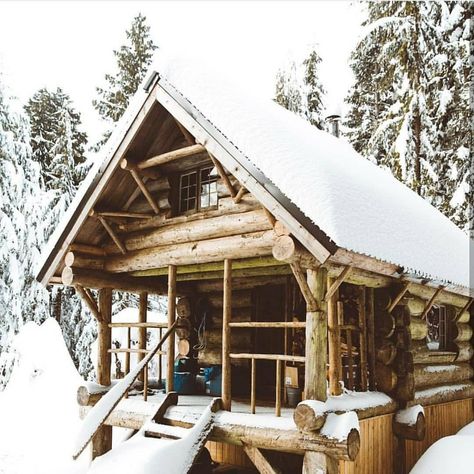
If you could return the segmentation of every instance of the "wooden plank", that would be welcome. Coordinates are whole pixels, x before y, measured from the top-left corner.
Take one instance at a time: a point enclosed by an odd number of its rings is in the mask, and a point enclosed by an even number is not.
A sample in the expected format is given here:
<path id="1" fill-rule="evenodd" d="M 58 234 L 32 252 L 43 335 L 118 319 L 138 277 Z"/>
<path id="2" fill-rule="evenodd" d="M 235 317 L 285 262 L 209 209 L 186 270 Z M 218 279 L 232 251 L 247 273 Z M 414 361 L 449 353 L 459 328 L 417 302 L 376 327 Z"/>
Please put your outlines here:
<path id="1" fill-rule="evenodd" d="M 176 320 L 176 265 L 169 265 L 168 282 L 168 330 L 173 326 Z M 166 391 L 170 392 L 174 390 L 174 374 L 175 352 L 175 336 L 174 332 L 169 337 L 167 353 L 167 368 Z"/>
<path id="2" fill-rule="evenodd" d="M 266 360 L 273 361 L 278 360 L 290 362 L 305 362 L 306 359 L 305 356 L 299 356 L 276 354 L 269 354 L 247 353 L 230 353 L 229 356 L 232 359 L 245 359 Z"/>
<path id="3" fill-rule="evenodd" d="M 308 269 L 307 274 L 308 282 L 308 287 L 315 300 L 316 306 L 307 308 L 306 321 L 306 341 L 305 352 L 306 356 L 305 373 L 305 395 L 307 399 L 311 399 L 325 401 L 327 397 L 327 386 L 326 382 L 327 364 L 327 306 L 324 300 L 327 289 L 327 271 L 324 267 L 317 270 Z"/>
<path id="4" fill-rule="evenodd" d="M 232 306 L 232 260 L 228 259 L 225 259 L 224 264 L 223 299 L 222 333 L 222 397 L 224 409 L 230 411 L 231 409 L 231 375 L 230 352 L 231 336 L 229 324 L 231 322 Z"/>

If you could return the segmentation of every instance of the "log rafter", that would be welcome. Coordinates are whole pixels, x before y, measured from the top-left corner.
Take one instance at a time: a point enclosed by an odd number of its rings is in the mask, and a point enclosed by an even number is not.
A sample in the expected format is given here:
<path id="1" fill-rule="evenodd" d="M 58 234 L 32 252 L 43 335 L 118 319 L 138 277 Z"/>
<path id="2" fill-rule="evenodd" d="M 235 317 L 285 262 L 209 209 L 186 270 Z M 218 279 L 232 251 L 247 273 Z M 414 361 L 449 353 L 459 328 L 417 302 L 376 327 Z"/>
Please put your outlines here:
<path id="1" fill-rule="evenodd" d="M 126 254 L 127 252 L 126 248 L 122 242 L 113 229 L 104 217 L 97 215 L 97 218 L 119 249 L 120 250 L 122 254 Z"/>
<path id="2" fill-rule="evenodd" d="M 138 187 L 148 202 L 155 213 L 155 214 L 159 214 L 159 209 L 158 205 L 146 186 L 145 182 L 142 179 L 138 172 L 134 167 L 129 170 Z"/>
<path id="3" fill-rule="evenodd" d="M 407 292 L 410 286 L 410 282 L 404 282 L 403 286 L 391 303 L 388 309 L 388 312 L 391 313 L 402 299 Z"/>
<path id="4" fill-rule="evenodd" d="M 468 311 L 474 300 L 474 298 L 470 298 L 466 303 L 464 306 L 455 317 L 454 319 L 454 323 L 457 323 L 463 314 L 464 313 L 467 311 Z"/>
<path id="5" fill-rule="evenodd" d="M 332 296 L 336 293 L 340 286 L 345 280 L 346 278 L 352 270 L 353 268 L 352 266 L 348 266 L 344 268 L 343 269 L 338 278 L 332 283 L 327 292 L 325 296 L 325 301 L 328 302 Z"/>
<path id="6" fill-rule="evenodd" d="M 217 170 L 219 174 L 220 177 L 224 183 L 230 195 L 234 200 L 237 195 L 237 193 L 235 190 L 228 176 L 225 171 L 224 167 L 222 165 L 212 154 L 208 152 L 208 154 L 213 164 Z"/>
<path id="7" fill-rule="evenodd" d="M 319 310 L 317 302 L 309 287 L 308 283 L 303 270 L 300 264 L 295 262 L 290 264 L 290 266 L 299 286 L 307 305 L 307 312 L 316 312 Z"/>
<path id="8" fill-rule="evenodd" d="M 427 316 L 434 304 L 436 299 L 441 291 L 442 291 L 444 287 L 440 285 L 433 294 L 431 298 L 428 302 L 421 316 L 421 319 L 426 319 Z"/>
<path id="9" fill-rule="evenodd" d="M 91 312 L 98 322 L 102 322 L 103 319 L 96 302 L 93 297 L 92 293 L 87 289 L 79 285 L 73 285 L 76 291 L 85 303 Z"/>

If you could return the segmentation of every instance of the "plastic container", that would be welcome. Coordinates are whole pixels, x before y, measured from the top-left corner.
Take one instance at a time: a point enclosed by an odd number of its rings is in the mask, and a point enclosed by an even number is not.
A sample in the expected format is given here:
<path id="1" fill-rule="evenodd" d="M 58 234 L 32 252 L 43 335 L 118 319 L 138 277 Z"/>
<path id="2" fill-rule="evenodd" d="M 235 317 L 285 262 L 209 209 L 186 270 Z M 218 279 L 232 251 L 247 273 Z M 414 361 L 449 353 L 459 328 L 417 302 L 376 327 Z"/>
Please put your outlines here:
<path id="1" fill-rule="evenodd" d="M 196 390 L 195 383 L 195 374 L 188 372 L 174 372 L 174 390 L 179 394 L 185 395 L 186 394 L 194 394 Z"/>
<path id="2" fill-rule="evenodd" d="M 291 408 L 295 408 L 302 399 L 302 391 L 300 388 L 286 387 L 287 399 L 288 406 Z"/>

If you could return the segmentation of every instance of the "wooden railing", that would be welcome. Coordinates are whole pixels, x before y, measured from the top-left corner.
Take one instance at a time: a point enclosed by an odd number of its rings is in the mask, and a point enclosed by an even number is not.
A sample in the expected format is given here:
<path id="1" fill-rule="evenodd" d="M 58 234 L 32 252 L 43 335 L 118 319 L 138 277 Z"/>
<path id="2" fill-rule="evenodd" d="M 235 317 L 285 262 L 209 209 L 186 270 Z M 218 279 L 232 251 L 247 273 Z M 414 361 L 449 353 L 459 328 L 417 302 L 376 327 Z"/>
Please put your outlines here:
<path id="1" fill-rule="evenodd" d="M 252 414 L 256 414 L 256 360 L 260 360 L 275 361 L 276 367 L 275 396 L 275 415 L 280 418 L 281 414 L 282 373 L 282 362 L 294 362 L 305 363 L 305 356 L 298 356 L 282 354 L 267 354 L 245 353 L 229 353 L 229 359 L 244 359 L 251 360 L 251 394 L 250 405 Z M 228 325 L 229 328 L 276 328 L 285 329 L 290 328 L 294 329 L 299 328 L 305 328 L 306 324 L 305 322 L 294 321 L 296 322 L 230 322 Z"/>
<path id="2" fill-rule="evenodd" d="M 130 354 L 140 354 L 139 360 L 151 351 L 146 348 L 146 332 L 144 337 L 139 337 L 139 348 L 131 348 L 131 328 L 150 329 L 159 329 L 159 335 L 158 339 L 161 340 L 163 336 L 163 329 L 168 328 L 168 323 L 144 322 L 117 322 L 107 324 L 111 329 L 116 328 L 127 328 L 127 347 L 111 348 L 107 352 L 114 354 L 125 353 L 125 360 L 124 375 L 126 376 L 130 371 Z M 145 402 L 147 400 L 149 379 L 148 368 L 148 364 L 146 364 L 142 372 L 141 377 L 143 381 L 143 398 Z M 158 355 L 158 380 L 161 381 L 163 369 L 163 364 L 162 357 L 168 353 L 160 350 L 155 353 Z M 128 393 L 124 396 L 127 397 Z"/>

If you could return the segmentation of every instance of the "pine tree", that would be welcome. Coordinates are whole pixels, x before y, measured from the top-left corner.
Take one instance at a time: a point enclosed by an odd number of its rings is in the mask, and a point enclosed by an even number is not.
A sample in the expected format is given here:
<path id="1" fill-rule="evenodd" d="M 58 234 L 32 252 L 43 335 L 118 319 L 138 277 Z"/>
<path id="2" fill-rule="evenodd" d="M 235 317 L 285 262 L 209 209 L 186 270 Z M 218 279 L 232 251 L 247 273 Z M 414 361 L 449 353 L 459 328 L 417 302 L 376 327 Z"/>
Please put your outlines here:
<path id="1" fill-rule="evenodd" d="M 53 205 L 58 220 L 72 200 L 87 171 L 85 152 L 87 137 L 85 133 L 81 131 L 81 116 L 74 108 L 70 97 L 59 88 L 55 91 L 49 91 L 43 88 L 34 94 L 29 100 L 25 108 L 30 120 L 31 128 L 31 145 L 34 159 L 40 164 L 43 181 L 47 190 L 56 190 L 57 200 Z"/>
<path id="2" fill-rule="evenodd" d="M 355 83 L 347 99 L 351 109 L 347 118 L 348 137 L 356 149 L 369 159 L 387 168 L 416 192 L 430 201 L 449 216 L 454 217 L 459 210 L 453 210 L 453 197 L 459 187 L 459 159 L 465 165 L 465 137 L 469 135 L 467 114 L 469 107 L 467 96 L 462 90 L 466 88 L 467 55 L 461 39 L 466 27 L 454 28 L 459 34 L 454 35 L 448 31 L 453 28 L 453 11 L 465 9 L 454 2 L 371 2 L 367 4 L 367 19 L 364 26 L 370 29 L 353 53 L 351 65 L 355 76 Z M 460 224 L 467 219 L 465 209 L 456 220 Z M 455 16 L 464 26 L 465 21 L 458 12 Z M 448 110 L 449 103 L 453 109 Z"/>
<path id="3" fill-rule="evenodd" d="M 0 75 L 0 306 L 2 310 L 0 321 L 0 386 L 4 385 L 8 379 L 14 358 L 14 350 L 9 346 L 13 336 L 26 321 L 33 320 L 41 323 L 48 315 L 48 293 L 34 278 L 34 270 L 41 248 L 44 244 L 44 235 L 50 223 L 45 218 L 45 203 L 49 202 L 50 196 L 40 188 L 41 175 L 39 164 L 32 159 L 28 120 L 15 99 L 10 96 L 3 84 Z"/>
<path id="4" fill-rule="evenodd" d="M 137 90 L 146 73 L 148 67 L 151 63 L 154 51 L 157 47 L 150 36 L 150 28 L 146 23 L 146 17 L 140 14 L 133 19 L 130 29 L 126 31 L 127 44 L 121 46 L 119 50 L 114 50 L 114 55 L 116 59 L 116 73 L 105 75 L 106 86 L 96 88 L 98 98 L 92 102 L 102 118 L 110 122 L 117 122 L 126 110 L 131 97 Z"/>
<path id="5" fill-rule="evenodd" d="M 319 72 L 318 70 L 321 59 L 315 48 L 312 48 L 299 68 L 293 60 L 287 70 L 279 70 L 276 77 L 275 100 L 278 104 L 304 118 L 320 129 L 324 129 L 324 113 L 323 98 L 325 91 L 319 79 Z"/>

